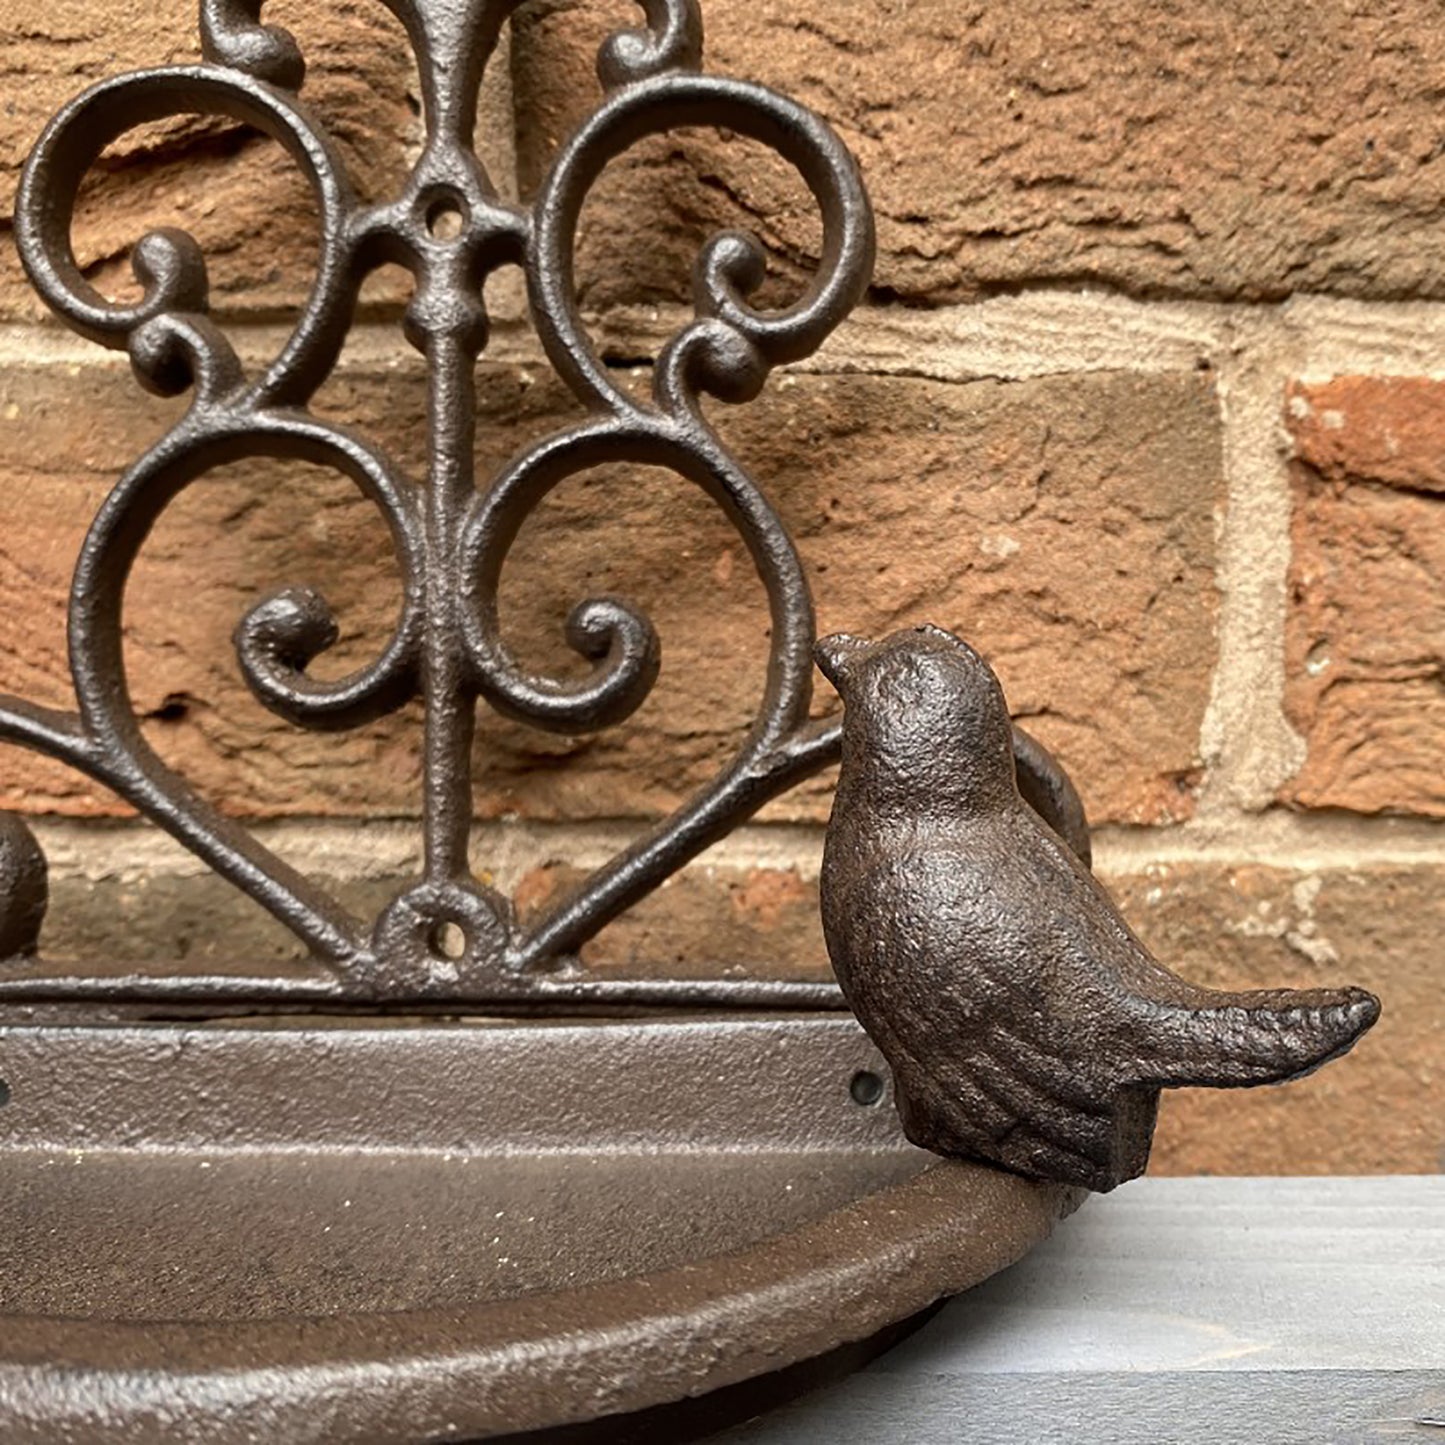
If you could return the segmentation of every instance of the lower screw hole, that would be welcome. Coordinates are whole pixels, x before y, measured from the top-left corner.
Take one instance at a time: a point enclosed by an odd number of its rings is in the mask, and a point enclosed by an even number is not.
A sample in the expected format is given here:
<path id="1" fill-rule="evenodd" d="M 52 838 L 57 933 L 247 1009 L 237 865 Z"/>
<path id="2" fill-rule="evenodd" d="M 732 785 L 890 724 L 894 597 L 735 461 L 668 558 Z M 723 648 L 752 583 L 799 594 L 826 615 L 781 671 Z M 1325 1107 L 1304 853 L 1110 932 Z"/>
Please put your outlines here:
<path id="1" fill-rule="evenodd" d="M 11 1090 L 7 1081 L 0 1077 L 0 1108 L 9 1103 L 11 1099 Z"/>
<path id="2" fill-rule="evenodd" d="M 465 931 L 459 924 L 451 921 L 443 921 L 432 929 L 429 940 L 432 952 L 438 957 L 453 961 L 461 959 L 466 952 L 468 941 Z"/>
<path id="3" fill-rule="evenodd" d="M 861 1070 L 853 1075 L 849 1087 L 850 1095 L 854 1102 L 862 1106 L 875 1106 L 883 1099 L 885 1091 L 884 1081 L 880 1075 L 870 1070 Z"/>

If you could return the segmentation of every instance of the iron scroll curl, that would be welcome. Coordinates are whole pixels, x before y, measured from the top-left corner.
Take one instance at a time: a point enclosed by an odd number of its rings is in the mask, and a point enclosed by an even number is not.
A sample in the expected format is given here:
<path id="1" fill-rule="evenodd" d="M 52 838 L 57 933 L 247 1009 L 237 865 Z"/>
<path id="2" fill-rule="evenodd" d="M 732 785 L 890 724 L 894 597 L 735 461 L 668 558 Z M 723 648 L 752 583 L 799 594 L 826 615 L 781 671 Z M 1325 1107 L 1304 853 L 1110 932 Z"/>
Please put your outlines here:
<path id="1" fill-rule="evenodd" d="M 773 368 L 812 353 L 864 294 L 874 257 L 872 216 L 856 165 L 836 133 L 804 107 L 760 85 L 700 74 L 702 24 L 693 0 L 641 0 L 644 25 L 609 36 L 597 56 L 603 100 L 559 151 L 528 204 L 501 198 L 472 146 L 479 83 L 517 0 L 381 0 L 402 21 L 419 62 L 426 140 L 408 178 L 390 200 L 361 203 L 321 122 L 298 96 L 305 62 L 291 34 L 261 22 L 262 0 L 201 0 L 202 64 L 148 69 L 93 85 L 55 117 L 28 160 L 17 199 L 16 234 L 25 268 L 45 301 L 82 336 L 128 353 L 141 385 L 166 394 L 192 393 L 188 411 L 117 483 L 94 520 L 72 579 L 68 650 L 78 708 L 64 713 L 0 697 L 0 737 L 61 758 L 114 790 L 287 925 L 326 968 L 312 982 L 287 984 L 285 996 L 336 1002 L 579 1001 L 837 1004 L 833 986 L 752 982 L 634 983 L 585 978 L 573 960 L 586 939 L 775 795 L 838 757 L 838 729 L 810 719 L 814 614 L 806 575 L 783 521 L 702 414 L 702 394 L 739 404 L 756 396 Z M 153 752 L 142 735 L 126 683 L 120 622 L 129 572 L 153 523 L 184 488 L 224 461 L 302 457 L 348 477 L 386 521 L 403 585 L 392 634 L 372 661 L 336 681 L 317 681 L 308 667 L 338 636 L 327 600 L 300 582 L 265 599 L 239 620 L 234 637 L 240 673 L 262 705 L 291 724 L 316 730 L 353 728 L 423 699 L 423 872 L 374 921 L 355 917 L 199 796 Z M 586 598 L 571 610 L 567 639 L 593 666 L 580 683 L 530 674 L 504 643 L 497 595 L 508 551 L 527 517 L 555 485 L 603 461 L 663 468 L 711 497 L 741 536 L 768 598 L 771 628 L 764 695 L 736 754 L 709 785 L 526 928 L 468 866 L 473 733 L 478 701 L 541 730 L 586 731 L 617 724 L 642 704 L 658 675 L 662 645 L 652 621 L 622 598 Z M 778 311 L 754 305 L 765 262 L 756 238 L 728 230 L 704 244 L 694 268 L 693 315 L 658 353 L 650 398 L 624 393 L 599 357 L 578 309 L 572 265 L 583 203 L 606 167 L 650 134 L 696 125 L 720 125 L 770 147 L 801 176 L 822 215 L 822 255 L 802 295 Z M 83 278 L 70 241 L 80 182 L 108 143 L 137 124 L 180 114 L 225 115 L 274 137 L 310 182 L 321 245 L 310 291 L 288 340 L 254 378 L 209 313 L 206 262 L 192 236 L 168 228 L 143 235 L 132 253 L 142 299 L 110 303 Z M 422 487 L 365 437 L 314 416 L 308 403 L 337 362 L 365 275 L 387 261 L 405 265 L 416 283 L 403 330 L 428 364 L 429 461 Z M 533 324 L 549 362 L 587 410 L 587 420 L 542 439 L 480 485 L 474 471 L 475 363 L 488 341 L 483 285 L 502 266 L 523 269 Z M 0 997 L 66 997 L 99 990 L 92 980 L 24 962 L 38 938 L 35 848 L 0 848 L 0 881 L 19 926 L 0 916 L 0 937 L 15 955 L 0 981 Z M 277 979 L 199 976 L 127 979 L 121 990 L 139 998 L 276 999 Z M 448 924 L 466 939 L 460 958 L 441 955 L 435 939 Z M 438 205 L 461 218 L 456 235 L 434 234 Z M 1053 766 L 1021 749 L 1021 769 Z"/>

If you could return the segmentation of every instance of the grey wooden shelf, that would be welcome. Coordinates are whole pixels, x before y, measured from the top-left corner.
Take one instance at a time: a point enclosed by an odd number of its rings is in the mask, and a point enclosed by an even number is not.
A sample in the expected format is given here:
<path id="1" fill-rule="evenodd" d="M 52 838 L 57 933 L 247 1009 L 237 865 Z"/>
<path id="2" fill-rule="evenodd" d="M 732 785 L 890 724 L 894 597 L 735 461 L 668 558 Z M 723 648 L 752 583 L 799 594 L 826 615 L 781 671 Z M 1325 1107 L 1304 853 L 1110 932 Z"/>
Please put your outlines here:
<path id="1" fill-rule="evenodd" d="M 718 1445 L 967 1445 L 1016 1441 L 1026 1445 L 1332 1445 L 1339 1441 L 1445 1442 L 1445 1176 L 1288 1179 L 1145 1179 L 1089 1203 L 1022 1263 L 948 1306 L 920 1334 L 842 1384 L 714 1438 Z"/>

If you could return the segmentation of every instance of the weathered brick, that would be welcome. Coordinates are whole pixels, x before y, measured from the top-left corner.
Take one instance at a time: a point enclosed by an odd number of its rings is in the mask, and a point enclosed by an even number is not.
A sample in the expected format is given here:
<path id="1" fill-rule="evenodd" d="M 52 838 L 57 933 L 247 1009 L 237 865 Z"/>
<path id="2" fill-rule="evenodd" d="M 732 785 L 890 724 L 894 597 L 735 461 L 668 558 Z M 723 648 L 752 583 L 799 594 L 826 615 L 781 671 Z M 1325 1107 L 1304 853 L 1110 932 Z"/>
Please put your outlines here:
<path id="1" fill-rule="evenodd" d="M 601 974 L 631 978 L 743 976 L 821 980 L 831 977 L 821 931 L 816 880 L 788 867 L 722 867 L 699 861 L 672 878 L 583 947 L 582 961 Z M 289 973 L 304 965 L 305 947 L 267 913 L 222 879 L 208 874 L 182 876 L 119 867 L 96 876 L 55 878 L 42 943 L 45 957 L 92 966 L 124 963 Z M 318 876 L 313 880 L 359 917 L 373 918 L 411 879 L 381 875 L 366 878 Z M 512 891 L 522 917 L 530 917 L 584 878 L 584 870 L 561 860 L 528 870 Z M 485 855 L 476 857 L 478 870 L 488 877 Z"/>
<path id="2" fill-rule="evenodd" d="M 1277 1089 L 1166 1091 L 1151 1169 L 1162 1174 L 1435 1172 L 1445 1163 L 1445 1073 L 1438 1044 L 1445 1024 L 1439 981 L 1439 939 L 1445 930 L 1445 901 L 1435 869 L 1390 867 L 1308 873 L 1255 866 L 1188 865 L 1156 868 L 1106 879 L 1131 923 L 1158 955 L 1191 979 L 1217 987 L 1320 986 L 1352 981 L 1377 991 L 1385 1004 L 1381 1021 L 1350 1055 L 1305 1080 Z M 816 881 L 785 866 L 712 865 L 699 861 L 614 923 L 583 951 L 588 966 L 612 976 L 826 978 L 827 964 L 818 921 Z M 213 878 L 58 880 L 45 940 L 47 953 L 92 961 L 184 959 L 191 968 L 262 967 L 285 973 L 300 951 L 284 932 L 227 885 Z M 524 876 L 518 901 L 533 910 L 581 876 L 561 860 Z M 396 880 L 323 880 L 349 907 L 370 916 L 399 885 Z"/>
<path id="3" fill-rule="evenodd" d="M 1198 982 L 1223 987 L 1319 986 L 1352 983 L 1369 988 L 1383 1000 L 1382 1019 L 1351 1054 L 1306 1079 L 1281 1088 L 1168 1091 L 1164 1096 L 1151 1169 L 1159 1173 L 1194 1174 L 1435 1172 L 1445 1166 L 1445 1079 L 1440 1046 L 1445 1020 L 1440 983 L 1440 939 L 1445 929 L 1445 898 L 1438 869 L 1378 866 L 1313 873 L 1253 866 L 1221 868 L 1192 864 L 1109 880 L 1129 921 L 1160 957 Z"/>
<path id="4" fill-rule="evenodd" d="M 939 302 L 1038 280 L 1111 286 L 1130 292 L 1261 300 L 1306 291 L 1385 297 L 1445 294 L 1441 230 L 1445 173 L 1436 158 L 1436 79 L 1445 61 L 1445 33 L 1429 0 L 1362 7 L 1344 0 L 1311 4 L 1307 15 L 1241 0 L 1206 7 L 1173 0 L 1142 10 L 1134 0 L 1046 0 L 1028 7 L 889 0 L 708 0 L 707 68 L 779 87 L 827 117 L 859 157 L 879 214 L 878 286 L 913 301 Z M 695 131 L 638 148 L 603 186 L 583 228 L 588 299 L 598 305 L 682 295 L 698 240 L 720 223 L 753 225 L 787 275 L 816 255 L 816 227 L 799 189 L 756 163 L 757 150 Z M 592 62 L 599 36 L 633 18 L 632 6 L 584 0 L 536 0 L 520 13 L 516 67 L 524 173 L 535 177 L 596 94 Z"/>
<path id="5" fill-rule="evenodd" d="M 902 14 L 882 2 L 848 7 L 711 0 L 707 10 L 711 69 L 756 78 L 792 93 L 830 117 L 861 157 L 879 210 L 881 288 L 913 299 L 944 300 L 1033 279 L 1100 282 L 1135 292 L 1256 298 L 1317 289 L 1356 295 L 1440 295 L 1439 217 L 1445 192 L 1433 162 L 1431 80 L 1445 45 L 1423 0 L 1362 15 L 1341 0 L 1313 8 L 1308 27 L 1238 1 L 1205 11 L 1175 3 L 1152 10 L 1146 28 L 1123 0 L 1082 12 L 1064 0 L 1019 13 L 925 0 Z M 278 151 L 225 122 L 180 122 L 120 144 L 95 190 L 79 248 L 104 288 L 129 284 L 122 256 L 144 225 L 170 220 L 193 228 L 212 257 L 218 305 L 266 309 L 294 304 L 312 264 L 309 198 Z M 786 272 L 816 252 L 817 227 L 799 187 L 757 162 L 757 150 L 697 134 L 645 147 L 603 191 L 586 224 L 590 300 L 680 295 L 697 238 L 725 218 L 754 223 Z M 7 210 L 17 167 L 48 116 L 79 87 L 125 68 L 189 59 L 197 53 L 193 0 L 120 1 L 98 10 L 80 0 L 14 0 L 3 71 L 10 100 L 0 120 L 0 212 Z M 307 94 L 328 121 L 364 191 L 397 178 L 417 134 L 409 51 L 385 8 L 354 4 L 318 9 L 292 1 L 269 5 L 266 18 L 298 30 L 312 66 Z M 550 0 L 522 11 L 516 65 L 526 172 L 533 180 L 594 91 L 590 57 L 604 30 L 636 19 L 632 4 Z M 34 314 L 17 269 L 8 257 L 0 276 L 0 313 Z"/>
<path id="6" fill-rule="evenodd" d="M 42 936 L 42 952 L 46 958 L 78 965 L 88 971 L 196 972 L 259 974 L 269 977 L 305 976 L 312 972 L 303 947 L 282 925 L 217 875 L 177 876 L 162 872 L 128 870 L 99 877 L 60 876 L 52 879 L 50 904 Z M 363 880 L 316 877 L 315 882 L 360 916 L 374 917 L 401 886 L 400 880 Z"/>
<path id="7" fill-rule="evenodd" d="M 1431 380 L 1348 377 L 1317 385 L 1295 385 L 1287 408 L 1296 451 L 1287 634 L 1286 707 L 1307 745 L 1306 761 L 1284 790 L 1285 799 L 1302 806 L 1445 816 L 1445 774 L 1440 761 L 1445 743 L 1445 398 L 1445 385 Z"/>
<path id="8" fill-rule="evenodd" d="M 601 973 L 630 977 L 779 977 L 815 981 L 832 978 L 819 918 L 817 881 L 785 866 L 725 867 L 702 861 L 689 866 L 612 923 L 581 949 L 582 962 Z M 515 896 L 524 918 L 564 895 L 582 879 L 584 871 L 566 863 L 551 863 L 524 876 Z"/>
<path id="9" fill-rule="evenodd" d="M 1213 513 L 1219 501 L 1218 412 L 1207 378 L 1096 373 L 1006 385 L 985 381 L 958 385 L 885 377 L 786 376 L 755 404 L 719 416 L 738 453 L 776 500 L 814 578 L 821 626 L 875 633 L 928 618 L 971 636 L 995 660 L 1015 708 L 1074 771 L 1096 818 L 1156 823 L 1188 815 L 1198 774 L 1197 739 L 1213 663 Z M 333 602 L 345 635 L 329 676 L 379 647 L 396 608 L 395 572 L 381 520 L 347 483 L 309 468 L 256 464 L 230 467 L 191 488 L 166 512 L 141 557 L 127 607 L 128 657 L 136 703 L 158 748 L 226 810 L 247 815 L 414 814 L 419 796 L 415 713 L 342 736 L 302 732 L 262 711 L 240 684 L 228 635 L 259 595 L 287 582 L 317 585 Z M 651 815 L 673 808 L 731 756 L 762 693 L 767 615 L 738 536 L 699 491 L 660 471 L 610 469 L 564 483 L 525 527 L 503 585 L 504 622 L 523 661 L 542 667 L 576 666 L 561 641 L 564 616 L 582 595 L 631 596 L 654 616 L 664 645 L 663 677 L 653 696 L 623 728 L 577 739 L 485 719 L 479 742 L 477 807 L 485 816 L 608 817 Z M 141 452 L 175 404 L 141 401 L 125 372 L 11 368 L 0 380 L 1 653 L 7 660 L 0 686 L 54 705 L 66 702 L 62 625 L 69 565 L 89 517 L 122 461 Z M 344 372 L 321 398 L 329 411 L 384 439 L 415 475 L 425 446 L 420 368 Z M 557 387 L 526 366 L 483 365 L 479 447 L 484 472 L 573 414 Z M 114 806 L 63 770 L 11 751 L 0 770 L 0 805 L 88 813 Z M 832 787 L 820 780 L 776 806 L 775 816 L 824 818 Z"/>
<path id="10" fill-rule="evenodd" d="M 76 254 L 92 283 L 106 295 L 135 294 L 128 253 L 138 237 L 156 225 L 175 225 L 193 233 L 207 255 L 216 310 L 263 312 L 292 308 L 306 295 L 315 273 L 317 228 L 310 188 L 279 145 L 232 121 L 215 118 L 178 118 L 128 132 L 110 148 L 84 190 L 75 238 Z M 88 85 L 129 70 L 200 60 L 196 0 L 113 0 L 99 7 L 84 0 L 9 0 L 0 64 L 6 102 L 0 109 L 0 228 L 8 232 L 20 166 L 51 115 Z M 383 195 L 404 176 L 419 133 L 414 68 L 400 23 L 382 6 L 367 3 L 309 6 L 298 0 L 278 0 L 266 7 L 266 21 L 293 30 L 309 63 L 303 97 L 323 120 L 362 196 Z M 26 318 L 43 315 L 8 241 L 0 250 L 0 316 Z M 380 301 L 400 295 L 393 277 L 375 294 Z"/>

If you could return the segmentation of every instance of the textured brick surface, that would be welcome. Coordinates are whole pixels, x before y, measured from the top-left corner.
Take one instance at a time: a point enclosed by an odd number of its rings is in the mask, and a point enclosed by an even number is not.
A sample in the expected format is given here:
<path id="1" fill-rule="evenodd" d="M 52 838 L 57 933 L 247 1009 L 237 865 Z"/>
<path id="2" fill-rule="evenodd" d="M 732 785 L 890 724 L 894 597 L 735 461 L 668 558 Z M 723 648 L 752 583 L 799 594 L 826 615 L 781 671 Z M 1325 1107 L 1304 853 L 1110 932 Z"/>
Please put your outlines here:
<path id="1" fill-rule="evenodd" d="M 633 977 L 785 977 L 817 981 L 831 978 L 818 910 L 816 878 L 802 876 L 796 868 L 718 866 L 702 861 L 691 865 L 610 925 L 582 949 L 583 961 L 598 972 Z M 533 869 L 521 881 L 515 894 L 524 918 L 564 896 L 584 876 L 583 871 L 562 862 Z"/>
<path id="2" fill-rule="evenodd" d="M 176 225 L 193 233 L 207 255 L 216 309 L 267 312 L 295 306 L 309 288 L 316 264 L 315 207 L 307 184 L 277 144 L 234 122 L 217 118 L 176 118 L 126 133 L 111 146 L 83 192 L 75 237 L 76 256 L 97 289 L 116 298 L 136 293 L 128 262 L 130 246 L 156 225 Z M 0 225 L 8 231 L 20 165 L 51 115 L 88 85 L 128 70 L 200 60 L 195 0 L 6 0 L 0 56 Z M 362 3 L 314 6 L 293 0 L 266 5 L 266 20 L 293 30 L 309 62 L 303 96 L 325 123 L 362 195 L 382 194 L 406 173 L 408 155 L 418 139 L 413 68 L 400 25 L 381 5 Z M 0 317 L 37 317 L 45 309 L 30 291 L 7 236 L 0 248 Z"/>
<path id="3" fill-rule="evenodd" d="M 923 0 L 915 4 L 714 0 L 707 8 L 710 68 L 774 84 L 825 113 L 860 155 L 879 209 L 881 288 L 930 302 L 1030 280 L 1101 283 L 1144 294 L 1270 297 L 1311 290 L 1385 296 L 1442 294 L 1440 219 L 1445 183 L 1432 151 L 1433 81 L 1445 43 L 1424 0 L 1358 8 L 1339 0 L 1312 7 L 1309 24 L 1238 1 L 1210 9 L 1174 4 L 1152 9 L 1146 24 L 1125 0 L 1080 9 L 1068 0 L 1020 11 Z M 211 256 L 219 304 L 266 309 L 294 303 L 310 267 L 309 200 L 277 149 L 224 122 L 177 122 L 120 143 L 97 186 L 79 235 L 81 255 L 105 288 L 129 284 L 122 256 L 145 224 L 170 221 L 193 227 Z M 757 170 L 757 150 L 695 134 L 645 147 L 600 194 L 589 220 L 584 272 L 593 301 L 680 294 L 696 240 L 720 220 L 753 221 L 787 271 L 815 252 L 817 228 L 800 188 L 777 169 Z M 54 109 L 84 84 L 129 67 L 192 59 L 197 53 L 194 0 L 120 0 L 99 8 L 79 0 L 10 0 L 3 72 L 9 99 L 0 112 L 0 215 L 7 211 L 18 163 Z M 308 91 L 367 189 L 397 177 L 416 135 L 409 57 L 398 26 L 379 5 L 308 6 L 289 0 L 268 6 L 266 17 L 296 29 L 312 62 Z M 515 73 L 527 104 L 518 122 L 525 172 L 534 177 L 595 90 L 590 61 L 598 35 L 637 14 L 620 0 L 550 0 L 523 11 Z M 0 275 L 0 313 L 34 314 L 9 257 Z"/>
<path id="4" fill-rule="evenodd" d="M 830 978 L 819 918 L 816 880 L 786 866 L 734 867 L 698 861 L 610 925 L 583 949 L 583 961 L 600 973 L 630 977 L 781 977 L 818 980 Z M 211 875 L 177 876 L 124 868 L 96 877 L 57 877 L 42 942 L 46 957 L 86 964 L 182 962 L 192 968 L 244 968 L 269 973 L 304 963 L 304 948 L 286 929 L 229 884 Z M 527 869 L 513 891 L 521 916 L 532 917 L 582 880 L 586 871 L 561 861 Z M 361 917 L 373 917 L 411 879 L 383 876 L 361 878 L 317 876 L 316 882 Z M 486 856 L 476 856 L 476 867 L 488 877 Z"/>
<path id="5" fill-rule="evenodd" d="M 1216 399 L 1204 378 L 1103 375 L 1009 384 L 790 376 L 754 405 L 720 417 L 739 454 L 776 497 L 813 573 L 822 627 L 874 632 L 929 619 L 967 634 L 995 659 L 1014 707 L 1075 771 L 1096 818 L 1156 822 L 1188 815 L 1197 778 L 1197 739 L 1213 661 L 1213 514 L 1219 491 Z M 331 598 L 345 633 L 331 676 L 379 647 L 399 595 L 381 520 L 342 480 L 310 467 L 232 466 L 187 491 L 162 519 L 140 559 L 127 612 L 128 653 L 136 702 L 158 747 L 228 810 L 245 814 L 410 813 L 417 807 L 417 733 L 411 716 L 344 736 L 308 734 L 266 714 L 241 686 L 228 636 L 260 594 L 286 583 L 313 583 Z M 664 677 L 653 697 L 623 728 L 578 740 L 489 723 L 479 743 L 479 809 L 487 815 L 624 816 L 670 809 L 731 755 L 761 694 L 767 615 L 747 556 L 719 512 L 667 473 L 610 471 L 564 484 L 523 532 L 504 586 L 504 618 L 525 661 L 566 668 L 562 621 L 580 595 L 632 596 L 654 613 L 664 644 Z M 73 552 L 115 469 L 154 437 L 171 405 L 141 400 L 124 371 L 9 370 L 0 380 L 0 487 L 3 687 L 43 702 L 64 704 L 63 607 Z M 328 409 L 385 438 L 407 466 L 420 465 L 423 400 L 418 367 L 344 376 L 322 398 Z M 480 459 L 487 468 L 570 414 L 557 390 L 525 368 L 484 367 Z M 86 812 L 111 805 L 63 770 L 10 752 L 0 765 L 0 797 L 7 806 Z M 820 783 L 778 807 L 786 815 L 824 818 L 831 789 Z"/>
<path id="6" fill-rule="evenodd" d="M 1159 956 L 1200 982 L 1228 987 L 1360 985 L 1377 992 L 1383 1003 L 1382 1019 L 1349 1056 L 1286 1088 L 1165 1093 L 1152 1166 L 1154 1172 L 1192 1174 L 1435 1172 L 1445 1166 L 1445 1077 L 1440 1044 L 1445 1018 L 1440 982 L 1440 939 L 1445 930 L 1445 899 L 1437 869 L 1376 867 L 1314 873 L 1246 866 L 1225 869 L 1197 866 L 1163 868 L 1111 882 L 1129 921 Z"/>
<path id="7" fill-rule="evenodd" d="M 1304 766 L 1286 788 L 1286 798 L 1303 806 L 1445 815 L 1445 681 L 1445 385 L 1430 380 L 1351 377 L 1292 389 L 1288 410 L 1295 445 L 1293 542 L 1286 664 L 1288 713 L 1308 744 Z"/>
<path id="8" fill-rule="evenodd" d="M 1428 0 L 1369 4 L 1324 0 L 1302 13 L 1240 0 L 1213 5 L 1056 0 L 1025 6 L 960 4 L 955 0 L 712 0 L 706 8 L 709 69 L 767 82 L 825 114 L 859 156 L 879 213 L 879 287 L 928 303 L 1027 281 L 1102 284 L 1138 293 L 1260 298 L 1320 290 L 1359 296 L 1440 295 L 1445 287 L 1440 231 L 1445 175 L 1435 151 L 1438 71 L 1445 60 L 1445 32 Z M 681 294 L 698 238 L 720 220 L 752 222 L 786 271 L 816 252 L 816 231 L 797 186 L 785 187 L 778 171 L 756 172 L 756 150 L 694 132 L 641 148 L 599 195 L 586 230 L 590 298 L 597 302 Z M 632 17 L 629 5 L 536 0 L 523 13 L 517 90 L 531 102 L 519 128 L 525 171 L 534 176 L 596 92 L 591 66 L 598 36 Z"/>

